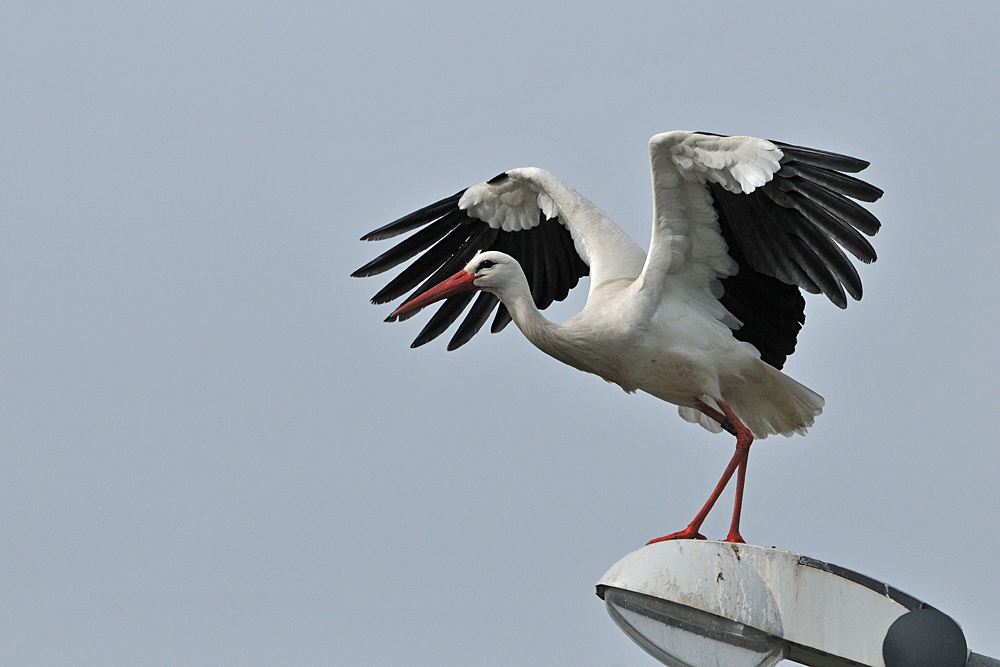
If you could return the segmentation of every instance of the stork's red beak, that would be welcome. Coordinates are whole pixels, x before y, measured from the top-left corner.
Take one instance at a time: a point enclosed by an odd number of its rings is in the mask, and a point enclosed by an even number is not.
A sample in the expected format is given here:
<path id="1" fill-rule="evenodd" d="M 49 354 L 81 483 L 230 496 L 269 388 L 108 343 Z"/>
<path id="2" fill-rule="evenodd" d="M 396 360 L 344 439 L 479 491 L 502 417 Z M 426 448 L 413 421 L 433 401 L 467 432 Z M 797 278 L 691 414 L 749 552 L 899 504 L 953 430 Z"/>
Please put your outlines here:
<path id="1" fill-rule="evenodd" d="M 462 270 L 411 301 L 405 303 L 398 308 L 388 317 L 386 321 L 393 321 L 400 317 L 414 313 L 426 306 L 454 295 L 471 290 L 479 289 L 472 283 L 477 276 Z"/>

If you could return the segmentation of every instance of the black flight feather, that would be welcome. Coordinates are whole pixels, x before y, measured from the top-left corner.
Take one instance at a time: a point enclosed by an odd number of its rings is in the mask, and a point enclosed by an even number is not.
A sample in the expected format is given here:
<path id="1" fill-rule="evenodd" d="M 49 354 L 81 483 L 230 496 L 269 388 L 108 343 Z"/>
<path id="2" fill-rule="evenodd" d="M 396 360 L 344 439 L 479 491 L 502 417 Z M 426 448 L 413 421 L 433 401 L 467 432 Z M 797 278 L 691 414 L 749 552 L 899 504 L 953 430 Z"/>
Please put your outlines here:
<path id="1" fill-rule="evenodd" d="M 465 190 L 463 190 L 450 197 L 441 200 L 419 210 L 402 217 L 361 237 L 362 241 L 384 240 L 412 230 L 424 225 L 457 208 L 457 204 Z"/>
<path id="2" fill-rule="evenodd" d="M 480 329 L 499 302 L 498 298 L 493 294 L 488 292 L 480 292 L 476 301 L 450 341 L 447 348 L 450 352 L 454 350 L 468 342 Z"/>

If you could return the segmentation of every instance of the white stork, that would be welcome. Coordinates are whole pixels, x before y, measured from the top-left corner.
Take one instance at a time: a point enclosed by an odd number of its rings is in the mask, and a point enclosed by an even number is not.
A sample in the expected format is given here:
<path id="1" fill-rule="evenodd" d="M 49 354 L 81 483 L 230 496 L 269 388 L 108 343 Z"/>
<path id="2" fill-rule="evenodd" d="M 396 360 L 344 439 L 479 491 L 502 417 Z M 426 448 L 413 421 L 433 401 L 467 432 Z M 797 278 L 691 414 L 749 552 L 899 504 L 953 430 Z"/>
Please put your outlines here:
<path id="1" fill-rule="evenodd" d="M 851 198 L 874 203 L 883 191 L 846 174 L 863 170 L 869 163 L 851 157 L 758 139 L 678 131 L 655 135 L 649 142 L 655 209 L 649 253 L 644 251 L 594 204 L 554 175 L 537 168 L 513 169 L 417 211 L 368 234 L 361 240 L 380 240 L 420 229 L 352 275 L 373 276 L 420 255 L 371 299 L 374 304 L 389 302 L 416 288 L 386 320 L 402 319 L 433 302 L 445 301 L 413 342 L 413 348 L 436 338 L 461 315 L 477 291 L 481 292 L 448 345 L 450 351 L 468 342 L 500 302 L 491 329 L 496 334 L 512 320 L 531 343 L 554 358 L 634 392 L 640 390 L 678 406 L 681 417 L 717 433 L 724 429 L 736 436 L 736 452 L 704 507 L 684 530 L 656 539 L 699 538 L 701 524 L 738 467 L 735 507 L 727 541 L 742 542 L 739 525 L 748 452 L 754 438 L 805 432 L 823 408 L 824 398 L 780 372 L 805 319 L 801 290 L 824 294 L 840 308 L 862 296 L 860 277 L 843 249 L 867 264 L 877 259 L 874 249 L 862 234 L 875 235 L 881 223 Z M 588 273 L 591 285 L 584 310 L 562 323 L 549 322 L 539 311 L 565 296 Z"/>

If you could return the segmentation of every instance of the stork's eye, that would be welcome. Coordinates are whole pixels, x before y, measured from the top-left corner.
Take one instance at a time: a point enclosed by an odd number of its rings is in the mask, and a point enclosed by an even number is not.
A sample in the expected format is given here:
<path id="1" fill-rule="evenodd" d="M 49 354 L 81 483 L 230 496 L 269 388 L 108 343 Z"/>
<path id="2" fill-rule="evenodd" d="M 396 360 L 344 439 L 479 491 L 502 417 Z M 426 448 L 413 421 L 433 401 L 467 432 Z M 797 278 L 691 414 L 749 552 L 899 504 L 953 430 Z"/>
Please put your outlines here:
<path id="1" fill-rule="evenodd" d="M 487 269 L 493 267 L 496 263 L 491 260 L 484 260 L 480 265 L 480 270 L 485 269 Z"/>

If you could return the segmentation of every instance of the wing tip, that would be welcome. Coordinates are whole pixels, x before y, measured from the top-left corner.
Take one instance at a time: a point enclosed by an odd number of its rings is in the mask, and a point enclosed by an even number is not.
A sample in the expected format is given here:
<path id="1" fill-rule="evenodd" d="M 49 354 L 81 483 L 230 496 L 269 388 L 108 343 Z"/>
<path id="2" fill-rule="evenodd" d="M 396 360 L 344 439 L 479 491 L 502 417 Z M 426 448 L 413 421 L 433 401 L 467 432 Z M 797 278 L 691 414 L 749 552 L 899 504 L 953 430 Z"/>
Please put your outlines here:
<path id="1" fill-rule="evenodd" d="M 366 234 L 358 239 L 361 241 L 377 241 L 389 239 L 397 235 L 392 233 L 387 233 L 380 228 Z"/>
<path id="2" fill-rule="evenodd" d="M 401 315 L 395 315 L 391 314 L 382 321 L 386 323 L 401 322 L 405 321 L 416 315 L 419 310 L 409 313 L 405 313 Z"/>
<path id="3" fill-rule="evenodd" d="M 782 162 L 791 161 L 800 161 L 806 164 L 827 168 L 846 173 L 856 173 L 862 171 L 871 165 L 868 161 L 843 154 L 784 143 L 785 142 L 770 141 L 783 152 Z"/>
<path id="4" fill-rule="evenodd" d="M 350 274 L 350 277 L 355 278 L 359 278 L 370 277 L 374 275 L 378 275 L 379 271 L 372 271 L 370 265 L 373 263 L 371 262 L 365 265 L 364 265 Z"/>

